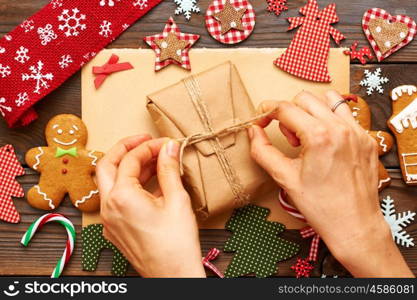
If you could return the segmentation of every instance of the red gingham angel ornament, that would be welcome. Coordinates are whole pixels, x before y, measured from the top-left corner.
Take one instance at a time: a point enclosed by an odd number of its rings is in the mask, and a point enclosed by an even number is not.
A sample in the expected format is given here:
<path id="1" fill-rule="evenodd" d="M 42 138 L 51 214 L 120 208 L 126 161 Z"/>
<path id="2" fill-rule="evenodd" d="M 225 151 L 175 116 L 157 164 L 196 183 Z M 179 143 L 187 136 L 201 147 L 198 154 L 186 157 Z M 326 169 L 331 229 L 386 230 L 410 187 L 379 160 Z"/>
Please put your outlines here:
<path id="1" fill-rule="evenodd" d="M 144 40 L 155 52 L 156 56 L 155 63 L 155 71 L 158 71 L 171 64 L 175 64 L 187 70 L 191 70 L 191 66 L 188 51 L 201 36 L 194 34 L 181 33 L 179 29 L 172 17 L 170 17 L 162 33 L 145 37 Z"/>
<path id="2" fill-rule="evenodd" d="M 336 5 L 332 3 L 319 12 L 317 0 L 309 0 L 306 6 L 301 8 L 300 13 L 305 17 L 294 17 L 288 18 L 290 25 L 288 31 L 297 27 L 302 26 L 297 32 L 288 49 L 273 63 L 278 67 L 287 72 L 298 77 L 309 80 L 319 82 L 330 82 L 331 80 L 328 70 L 327 64 L 330 45 L 329 33 L 338 45 L 345 37 L 343 34 L 330 25 L 339 21 L 336 11 Z"/>
<path id="3" fill-rule="evenodd" d="M 12 145 L 6 145 L 0 148 L 0 220 L 11 223 L 18 223 L 20 220 L 20 216 L 15 207 L 12 200 L 11 196 L 18 197 L 23 197 L 24 193 L 23 189 L 15 179 L 16 176 L 20 176 L 25 174 L 23 167 L 20 164 L 16 156 Z"/>

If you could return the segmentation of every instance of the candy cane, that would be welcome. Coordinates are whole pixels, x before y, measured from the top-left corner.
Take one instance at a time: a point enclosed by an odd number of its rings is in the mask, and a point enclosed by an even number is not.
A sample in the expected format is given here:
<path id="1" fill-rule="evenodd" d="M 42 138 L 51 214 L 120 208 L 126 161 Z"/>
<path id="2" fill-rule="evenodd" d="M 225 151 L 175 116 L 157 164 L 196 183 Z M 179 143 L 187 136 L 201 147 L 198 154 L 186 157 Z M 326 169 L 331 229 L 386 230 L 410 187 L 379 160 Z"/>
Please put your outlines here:
<path id="1" fill-rule="evenodd" d="M 61 274 L 65 266 L 69 261 L 73 251 L 76 237 L 76 232 L 74 226 L 71 221 L 62 215 L 57 213 L 49 213 L 42 216 L 37 220 L 31 224 L 26 232 L 22 238 L 21 243 L 26 247 L 30 241 L 37 231 L 41 229 L 43 225 L 49 222 L 55 221 L 59 223 L 64 226 L 68 234 L 68 238 L 66 243 L 66 247 L 62 256 L 59 260 L 55 268 L 52 273 L 51 278 L 58 278 Z"/>

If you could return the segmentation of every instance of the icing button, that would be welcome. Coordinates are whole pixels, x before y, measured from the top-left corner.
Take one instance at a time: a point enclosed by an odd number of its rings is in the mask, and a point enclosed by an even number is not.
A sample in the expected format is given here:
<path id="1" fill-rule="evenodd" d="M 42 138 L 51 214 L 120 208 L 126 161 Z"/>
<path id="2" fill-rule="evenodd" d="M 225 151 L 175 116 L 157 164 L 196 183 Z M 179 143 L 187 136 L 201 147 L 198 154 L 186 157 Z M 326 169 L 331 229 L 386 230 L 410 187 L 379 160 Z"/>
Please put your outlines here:
<path id="1" fill-rule="evenodd" d="M 65 158 L 61 161 L 65 164 L 69 163 L 68 162 L 68 159 L 66 158 Z"/>
<path id="2" fill-rule="evenodd" d="M 62 174 L 67 174 L 68 170 L 67 172 L 67 169 L 63 169 L 61 170 Z"/>

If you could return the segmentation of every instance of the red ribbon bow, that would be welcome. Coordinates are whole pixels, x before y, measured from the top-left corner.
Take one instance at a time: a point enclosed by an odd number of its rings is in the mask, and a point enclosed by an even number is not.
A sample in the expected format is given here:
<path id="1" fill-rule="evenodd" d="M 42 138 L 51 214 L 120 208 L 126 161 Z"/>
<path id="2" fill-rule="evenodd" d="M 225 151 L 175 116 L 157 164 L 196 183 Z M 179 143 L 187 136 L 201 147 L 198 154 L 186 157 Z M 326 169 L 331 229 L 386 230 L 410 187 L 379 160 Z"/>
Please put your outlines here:
<path id="1" fill-rule="evenodd" d="M 101 86 L 107 77 L 109 75 L 113 73 L 131 69 L 133 69 L 133 67 L 129 62 L 119 63 L 118 64 L 119 58 L 117 55 L 113 54 L 110 58 L 107 63 L 102 66 L 97 66 L 93 67 L 93 74 L 97 75 L 94 81 L 95 87 L 97 89 Z"/>
<path id="2" fill-rule="evenodd" d="M 220 252 L 217 248 L 212 248 L 208 253 L 202 260 L 203 265 L 215 273 L 218 277 L 223 278 L 224 278 L 224 276 L 221 272 L 216 266 L 211 263 L 212 260 L 216 259 Z"/>
<path id="3" fill-rule="evenodd" d="M 336 11 L 336 7 L 335 3 L 330 4 L 325 8 L 319 12 L 318 4 L 316 0 L 309 0 L 305 6 L 300 9 L 300 13 L 306 17 L 292 17 L 288 18 L 290 25 L 288 29 L 289 31 L 301 25 L 306 22 L 313 22 L 311 21 L 319 20 L 322 26 L 329 26 L 329 32 L 338 45 L 344 38 L 343 34 L 339 31 L 330 25 L 339 21 Z"/>

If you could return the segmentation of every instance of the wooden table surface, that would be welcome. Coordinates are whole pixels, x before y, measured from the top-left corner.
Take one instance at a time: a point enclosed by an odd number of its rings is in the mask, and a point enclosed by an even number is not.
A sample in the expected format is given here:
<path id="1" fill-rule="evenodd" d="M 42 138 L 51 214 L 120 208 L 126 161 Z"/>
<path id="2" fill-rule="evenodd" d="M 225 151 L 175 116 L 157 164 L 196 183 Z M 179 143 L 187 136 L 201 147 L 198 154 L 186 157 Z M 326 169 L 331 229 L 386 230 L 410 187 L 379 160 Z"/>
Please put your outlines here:
<path id="1" fill-rule="evenodd" d="M 28 225 L 43 213 L 30 207 L 23 198 L 13 200 L 22 218 L 21 224 L 8 224 L 0 221 L 0 275 L 49 275 L 63 251 L 66 238 L 65 229 L 55 224 L 46 225 L 35 237 L 27 249 L 20 245 L 20 240 Z M 366 66 L 353 62 L 351 66 L 351 92 L 364 96 L 371 106 L 374 130 L 387 130 L 386 121 L 392 113 L 387 91 L 401 84 L 417 84 L 417 40 L 379 64 L 374 61 Z M 81 114 L 80 72 L 79 72 L 35 106 L 41 118 L 24 128 L 8 129 L 2 119 L 0 123 L 0 145 L 13 144 L 22 164 L 24 164 L 24 153 L 30 148 L 45 144 L 44 135 L 44 128 L 48 120 L 55 115 L 65 113 Z M 340 21 L 336 26 L 347 38 L 341 45 L 347 47 L 357 40 L 361 46 L 367 45 L 361 26 L 362 15 L 369 8 L 382 7 L 392 14 L 406 14 L 417 20 L 416 0 L 367 1 L 357 0 L 318 0 L 321 8 L 330 3 L 336 2 Z M 305 4 L 306 0 L 288 0 L 289 9 L 278 17 L 266 11 L 266 0 L 251 0 L 256 12 L 256 26 L 252 35 L 238 47 L 287 47 L 296 31 L 287 32 L 287 17 L 298 15 L 298 9 Z M 174 15 L 175 5 L 172 0 L 165 0 L 108 46 L 114 48 L 130 48 L 147 47 L 142 41 L 144 36 L 160 32 L 169 16 Z M 404 185 L 400 175 L 396 149 L 383 158 L 384 165 L 388 168 L 393 179 L 392 185 L 381 193 L 380 198 L 389 195 L 394 198 L 398 211 L 417 210 L 417 188 Z M 12 30 L 17 25 L 47 4 L 49 0 L 0 0 L 0 37 Z M 90 275 L 106 276 L 110 274 L 111 259 L 110 250 L 104 250 L 96 273 L 83 272 L 81 268 L 81 241 L 79 237 L 72 258 L 63 275 L 81 276 Z M 204 25 L 204 14 L 193 14 L 191 21 L 187 22 L 182 15 L 174 17 L 183 32 L 196 33 L 202 35 L 195 47 L 217 48 L 224 47 L 209 36 Z M 367 97 L 364 89 L 358 86 L 365 69 L 374 69 L 381 66 L 383 72 L 390 80 L 383 95 L 376 94 Z M 317 266 L 314 271 L 313 276 L 325 274 L 342 276 L 348 274 L 336 261 L 325 247 L 321 246 Z M 222 230 L 203 230 L 200 232 L 203 254 L 213 247 L 221 248 L 230 234 Z M 73 221 L 80 237 L 81 227 L 81 213 L 65 200 L 57 212 L 64 214 Z M 289 230 L 282 235 L 302 245 L 301 256 L 305 257 L 308 252 L 310 240 L 302 240 L 297 230 Z M 417 274 L 417 247 L 409 248 L 399 247 L 414 273 Z M 26 191 L 37 182 L 39 176 L 25 165 L 26 175 L 18 179 Z M 295 258 L 278 264 L 278 276 L 293 276 L 293 272 L 288 267 L 294 263 Z M 224 272 L 233 254 L 222 253 L 214 263 Z M 406 229 L 417 240 L 417 223 L 415 222 Z M 204 13 L 210 0 L 200 0 L 199 5 Z M 136 275 L 135 271 L 129 266 L 129 275 Z M 352 245 L 352 247 L 361 247 L 361 245 Z"/>

